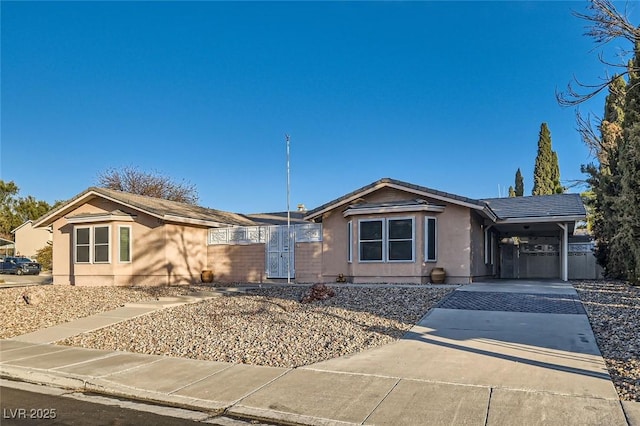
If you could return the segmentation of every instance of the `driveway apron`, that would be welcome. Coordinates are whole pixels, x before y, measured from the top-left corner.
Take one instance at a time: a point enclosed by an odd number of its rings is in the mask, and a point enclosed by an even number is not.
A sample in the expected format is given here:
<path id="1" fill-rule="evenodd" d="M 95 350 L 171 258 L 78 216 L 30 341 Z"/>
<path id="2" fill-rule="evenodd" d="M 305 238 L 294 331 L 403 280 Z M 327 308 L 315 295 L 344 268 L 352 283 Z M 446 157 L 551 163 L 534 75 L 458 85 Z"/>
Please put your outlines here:
<path id="1" fill-rule="evenodd" d="M 460 287 L 426 316 L 399 341 L 382 347 L 300 368 L 287 374 L 287 380 L 277 380 L 239 403 L 234 409 L 247 413 L 257 413 L 275 408 L 291 414 L 313 411 L 304 397 L 316 382 L 328 382 L 328 376 L 334 376 L 336 385 L 347 380 L 339 375 L 361 376 L 360 383 L 348 389 L 343 383 L 323 394 L 319 388 L 307 399 L 322 398 L 329 407 L 331 398 L 346 398 L 345 392 L 360 398 L 369 391 L 368 406 L 373 408 L 365 415 L 347 416 L 344 407 L 330 415 L 317 411 L 316 416 L 347 422 L 370 424 L 475 424 L 479 425 L 536 424 L 625 425 L 627 422 L 616 392 L 598 348 L 586 314 L 572 285 L 562 282 L 496 281 Z M 369 376 L 371 383 L 363 382 Z"/>

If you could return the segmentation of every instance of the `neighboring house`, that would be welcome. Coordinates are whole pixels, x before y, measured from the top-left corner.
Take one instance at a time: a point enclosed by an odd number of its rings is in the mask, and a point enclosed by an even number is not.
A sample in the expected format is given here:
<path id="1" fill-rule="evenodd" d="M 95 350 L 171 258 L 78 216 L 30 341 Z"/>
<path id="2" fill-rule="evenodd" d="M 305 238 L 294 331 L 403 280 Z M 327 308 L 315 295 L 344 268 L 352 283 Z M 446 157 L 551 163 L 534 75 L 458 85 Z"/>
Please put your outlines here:
<path id="1" fill-rule="evenodd" d="M 28 220 L 10 232 L 14 234 L 15 248 L 15 252 L 16 256 L 24 256 L 30 258 L 35 258 L 37 251 L 51 244 L 52 244 L 52 233 L 50 228 L 33 228 L 33 220 Z"/>
<path id="2" fill-rule="evenodd" d="M 238 214 L 96 187 L 91 187 L 36 221 L 33 227 L 51 227 L 53 234 L 53 284 L 92 285 L 169 285 L 195 283 L 199 281 L 201 271 L 207 267 L 207 233 L 210 228 L 255 225 L 252 221 Z"/>
<path id="3" fill-rule="evenodd" d="M 53 226 L 55 284 L 96 285 L 147 285 L 198 283 L 202 269 L 212 269 L 215 282 L 234 283 L 290 279 L 295 282 L 335 282 L 339 276 L 356 283 L 429 283 L 432 268 L 445 268 L 447 283 L 466 283 L 485 278 L 569 278 L 571 239 L 577 222 L 586 220 L 586 212 L 579 194 L 569 194 L 477 200 L 385 177 L 307 212 L 291 212 L 288 226 L 286 212 L 242 215 L 98 188 L 91 188 L 38 220 L 33 226 Z"/>
<path id="4" fill-rule="evenodd" d="M 0 238 L 0 257 L 11 256 L 13 256 L 15 252 L 15 245 L 14 241 L 9 240 L 2 238 Z"/>

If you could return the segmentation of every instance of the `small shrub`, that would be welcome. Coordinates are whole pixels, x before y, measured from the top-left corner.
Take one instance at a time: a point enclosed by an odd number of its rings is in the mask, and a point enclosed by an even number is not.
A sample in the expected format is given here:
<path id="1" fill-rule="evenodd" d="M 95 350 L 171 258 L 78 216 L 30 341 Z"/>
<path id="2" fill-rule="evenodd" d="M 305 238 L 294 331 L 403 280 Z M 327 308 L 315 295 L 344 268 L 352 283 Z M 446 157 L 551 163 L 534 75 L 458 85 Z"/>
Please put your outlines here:
<path id="1" fill-rule="evenodd" d="M 42 270 L 52 270 L 52 253 L 53 245 L 46 245 L 46 246 L 38 250 L 35 257 L 37 262 L 41 264 Z"/>

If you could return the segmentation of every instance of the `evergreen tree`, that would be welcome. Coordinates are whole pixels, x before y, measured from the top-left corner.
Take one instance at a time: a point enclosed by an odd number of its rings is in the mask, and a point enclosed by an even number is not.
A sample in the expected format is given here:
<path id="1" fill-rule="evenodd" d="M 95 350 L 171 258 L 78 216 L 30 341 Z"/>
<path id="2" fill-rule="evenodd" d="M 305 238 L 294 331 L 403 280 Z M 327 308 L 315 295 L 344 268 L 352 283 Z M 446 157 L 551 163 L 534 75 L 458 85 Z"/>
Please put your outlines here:
<path id="1" fill-rule="evenodd" d="M 515 196 L 523 196 L 524 194 L 524 184 L 523 177 L 521 173 L 520 168 L 518 168 L 515 177 Z"/>
<path id="2" fill-rule="evenodd" d="M 560 178 L 557 154 L 552 149 L 551 135 L 546 123 L 542 123 L 539 135 L 538 148 L 534 169 L 534 186 L 532 191 L 532 195 L 546 195 L 563 192 L 560 182 Z"/>
<path id="3" fill-rule="evenodd" d="M 560 172 L 558 159 L 556 151 L 552 151 L 551 177 L 551 182 L 552 194 L 560 194 L 564 192 L 564 188 L 560 182 Z"/>
<path id="4" fill-rule="evenodd" d="M 623 135 L 618 148 L 618 163 L 620 178 L 620 196 L 615 199 L 613 206 L 614 212 L 620 217 L 620 223 L 611 241 L 609 263 L 614 274 L 635 283 L 640 283 L 640 128 L 640 40 L 637 40 L 634 47 L 634 57 L 630 65 L 629 79 L 624 106 L 624 118 L 622 126 Z"/>
<path id="5" fill-rule="evenodd" d="M 607 275 L 614 275 L 613 270 L 618 268 L 609 264 L 609 245 L 621 221 L 614 210 L 614 204 L 620 193 L 620 176 L 618 168 L 618 146 L 622 138 L 622 125 L 624 117 L 624 106 L 627 83 L 621 75 L 609 86 L 609 93 L 606 98 L 603 118 L 599 126 L 600 136 L 593 147 L 596 149 L 595 156 L 598 161 L 598 165 L 591 164 L 582 166 L 582 171 L 588 174 L 587 182 L 590 186 L 592 195 L 586 199 L 585 203 L 589 209 L 589 217 L 590 229 L 597 242 L 596 248 L 594 253 L 599 264 L 604 267 Z"/>

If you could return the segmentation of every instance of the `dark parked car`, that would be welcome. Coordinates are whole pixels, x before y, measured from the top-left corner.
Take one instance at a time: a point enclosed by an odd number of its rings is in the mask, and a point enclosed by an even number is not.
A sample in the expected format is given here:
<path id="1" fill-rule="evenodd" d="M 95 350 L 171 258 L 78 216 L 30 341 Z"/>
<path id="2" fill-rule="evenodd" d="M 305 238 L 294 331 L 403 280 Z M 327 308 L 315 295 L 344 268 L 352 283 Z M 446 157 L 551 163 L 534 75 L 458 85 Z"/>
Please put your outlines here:
<path id="1" fill-rule="evenodd" d="M 39 263 L 35 262 L 30 259 L 22 257 L 5 257 L 0 263 L 0 274 L 15 274 L 19 275 L 28 274 L 39 275 L 41 270 L 41 266 Z"/>

